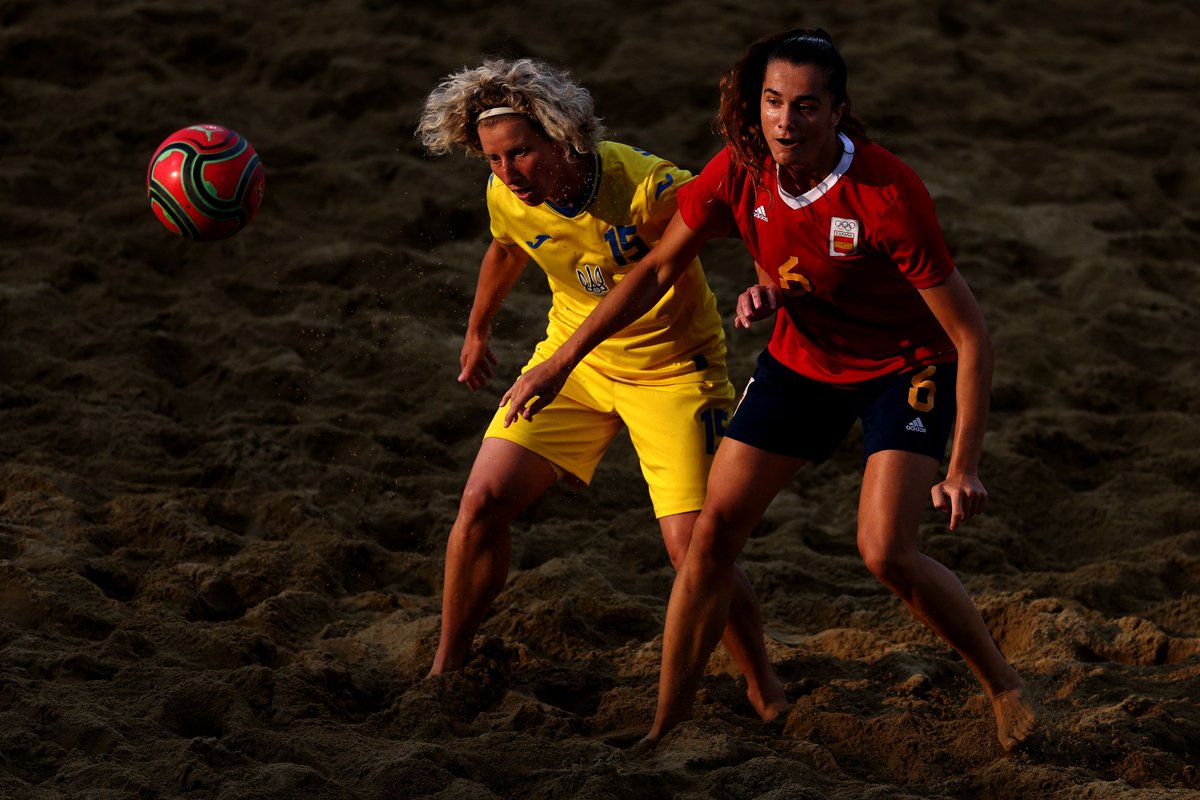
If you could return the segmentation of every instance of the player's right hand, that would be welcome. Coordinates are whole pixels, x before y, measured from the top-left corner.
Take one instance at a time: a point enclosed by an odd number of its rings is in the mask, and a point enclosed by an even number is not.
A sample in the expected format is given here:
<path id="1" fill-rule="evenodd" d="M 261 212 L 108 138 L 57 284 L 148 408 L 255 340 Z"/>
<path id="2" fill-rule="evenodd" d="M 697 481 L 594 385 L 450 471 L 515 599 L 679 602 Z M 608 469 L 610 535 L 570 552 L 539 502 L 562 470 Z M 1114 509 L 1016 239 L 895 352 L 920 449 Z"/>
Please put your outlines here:
<path id="1" fill-rule="evenodd" d="M 458 382 L 466 384 L 468 388 L 474 391 L 484 386 L 493 375 L 492 366 L 498 363 L 488 344 L 490 340 L 490 331 L 487 335 L 467 333 L 460 355 L 461 372 L 457 378 Z"/>
<path id="2" fill-rule="evenodd" d="M 781 298 L 781 291 L 777 286 L 757 284 L 746 289 L 738 298 L 734 321 L 735 328 L 748 328 L 754 322 L 774 315 L 780 306 Z"/>

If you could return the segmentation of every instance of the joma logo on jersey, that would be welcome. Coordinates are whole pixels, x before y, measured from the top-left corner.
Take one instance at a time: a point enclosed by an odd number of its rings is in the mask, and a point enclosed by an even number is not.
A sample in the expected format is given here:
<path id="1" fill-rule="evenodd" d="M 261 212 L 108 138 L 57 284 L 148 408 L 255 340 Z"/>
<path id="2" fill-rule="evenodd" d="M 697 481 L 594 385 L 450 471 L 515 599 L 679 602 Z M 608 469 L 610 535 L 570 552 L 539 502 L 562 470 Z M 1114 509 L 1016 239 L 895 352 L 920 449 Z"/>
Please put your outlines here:
<path id="1" fill-rule="evenodd" d="M 858 248 L 860 225 L 859 220 L 837 217 L 833 217 L 830 224 L 829 247 L 829 255 L 834 256 L 846 256 L 855 254 Z"/>
<path id="2" fill-rule="evenodd" d="M 576 273 L 581 286 L 590 293 L 600 296 L 606 295 L 610 290 L 603 273 L 598 266 L 590 265 L 585 265 L 584 270 L 576 269 Z"/>

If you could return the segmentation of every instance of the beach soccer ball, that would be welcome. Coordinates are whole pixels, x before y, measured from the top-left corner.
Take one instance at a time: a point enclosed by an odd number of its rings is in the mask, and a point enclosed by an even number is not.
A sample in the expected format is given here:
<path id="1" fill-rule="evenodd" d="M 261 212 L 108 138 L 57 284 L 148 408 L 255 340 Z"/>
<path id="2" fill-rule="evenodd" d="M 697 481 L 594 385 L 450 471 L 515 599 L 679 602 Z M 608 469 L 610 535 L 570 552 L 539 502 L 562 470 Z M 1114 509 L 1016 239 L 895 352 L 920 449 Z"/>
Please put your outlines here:
<path id="1" fill-rule="evenodd" d="M 152 211 L 164 226 L 173 232 L 190 239 L 211 241 L 225 238 L 239 231 L 253 219 L 262 201 L 264 190 L 264 169 L 256 152 L 247 140 L 234 131 L 217 125 L 201 124 L 184 128 L 167 137 L 153 154 L 147 173 L 147 193 Z"/>

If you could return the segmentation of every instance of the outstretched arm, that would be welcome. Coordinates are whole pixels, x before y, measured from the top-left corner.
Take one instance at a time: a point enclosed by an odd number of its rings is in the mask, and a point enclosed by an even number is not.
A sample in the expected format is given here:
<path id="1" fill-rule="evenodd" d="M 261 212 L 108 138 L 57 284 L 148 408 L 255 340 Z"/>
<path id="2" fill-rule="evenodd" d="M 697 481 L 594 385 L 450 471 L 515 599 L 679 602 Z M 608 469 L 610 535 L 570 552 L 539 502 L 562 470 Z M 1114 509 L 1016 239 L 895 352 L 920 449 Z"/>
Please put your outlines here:
<path id="1" fill-rule="evenodd" d="M 689 228 L 677 212 L 659 241 L 647 255 L 619 281 L 561 347 L 545 361 L 521 375 L 504 395 L 499 405 L 509 405 L 505 418 L 506 427 L 520 417 L 528 420 L 553 400 L 576 365 L 595 347 L 639 318 L 654 306 L 690 265 L 699 253 L 705 240 L 703 236 Z"/>
<path id="2" fill-rule="evenodd" d="M 493 320 L 507 295 L 519 277 L 529 259 L 528 254 L 517 245 L 505 245 L 494 239 L 482 259 L 474 300 L 460 357 L 461 371 L 457 380 L 465 384 L 473 391 L 483 386 L 492 376 L 492 366 L 498 362 L 489 347 Z"/>
<path id="3" fill-rule="evenodd" d="M 947 280 L 935 287 L 921 291 L 922 297 L 953 341 L 958 351 L 957 404 L 956 425 L 946 479 L 932 488 L 933 506 L 950 513 L 950 529 L 955 529 L 960 522 L 985 510 L 988 494 L 977 475 L 987 419 L 993 364 L 992 344 L 982 312 L 972 292 L 956 269 Z"/>

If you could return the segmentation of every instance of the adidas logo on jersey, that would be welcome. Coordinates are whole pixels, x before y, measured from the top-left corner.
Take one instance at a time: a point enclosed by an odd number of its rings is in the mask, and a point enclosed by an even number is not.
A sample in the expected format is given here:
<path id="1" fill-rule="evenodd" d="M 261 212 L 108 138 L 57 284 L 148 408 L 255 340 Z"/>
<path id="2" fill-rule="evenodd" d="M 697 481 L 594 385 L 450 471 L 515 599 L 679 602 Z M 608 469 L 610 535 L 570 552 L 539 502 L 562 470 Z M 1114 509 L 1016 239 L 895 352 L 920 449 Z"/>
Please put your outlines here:
<path id="1" fill-rule="evenodd" d="M 919 433 L 926 433 L 927 431 L 919 417 L 916 417 L 906 426 L 906 430 Z"/>
<path id="2" fill-rule="evenodd" d="M 765 210 L 765 206 L 759 205 L 753 213 L 754 217 L 764 222 L 768 222 L 769 221 Z"/>

